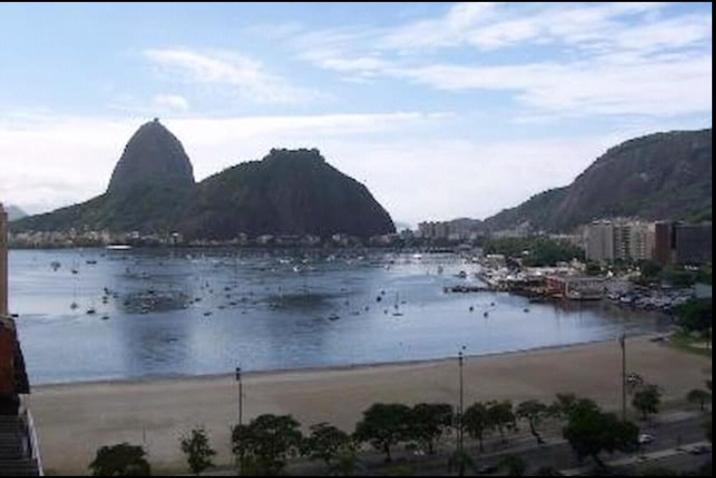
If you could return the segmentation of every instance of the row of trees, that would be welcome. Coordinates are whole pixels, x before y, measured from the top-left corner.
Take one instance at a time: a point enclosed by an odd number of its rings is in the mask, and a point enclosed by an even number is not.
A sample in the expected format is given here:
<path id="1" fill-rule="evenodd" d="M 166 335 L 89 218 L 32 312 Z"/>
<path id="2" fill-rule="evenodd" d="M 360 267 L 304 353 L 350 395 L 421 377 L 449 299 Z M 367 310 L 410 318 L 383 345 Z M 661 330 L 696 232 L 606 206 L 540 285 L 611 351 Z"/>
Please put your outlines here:
<path id="1" fill-rule="evenodd" d="M 328 423 L 314 424 L 304 436 L 299 422 L 289 415 L 260 415 L 247 424 L 235 426 L 231 432 L 232 448 L 243 475 L 274 475 L 282 472 L 290 458 L 300 456 L 323 462 L 330 474 L 351 475 L 356 465 L 356 455 L 364 443 L 385 454 L 386 463 L 392 461 L 392 451 L 399 445 L 418 449 L 427 454 L 434 454 L 442 438 L 460 430 L 478 442 L 480 452 L 484 452 L 484 440 L 491 435 L 497 435 L 506 443 L 508 433 L 518 431 L 519 422 L 525 423 L 539 446 L 545 443 L 541 430 L 543 423 L 549 419 L 563 423 L 562 433 L 580 460 L 590 457 L 600 466 L 604 466 L 600 456 L 603 452 L 631 451 L 638 447 L 638 426 L 601 410 L 594 401 L 577 397 L 572 394 L 557 394 L 555 400 L 549 404 L 534 400 L 524 401 L 515 406 L 509 401 L 476 402 L 468 406 L 461 418 L 447 403 L 422 403 L 411 407 L 406 405 L 377 403 L 365 410 L 353 433 L 349 434 Z M 94 475 L 126 476 L 149 475 L 150 469 L 143 448 L 125 443 L 111 447 L 102 447 L 89 467 Z M 181 438 L 180 445 L 191 471 L 197 475 L 213 466 L 213 458 L 217 452 L 211 448 L 206 431 L 200 428 Z M 632 404 L 645 420 L 660 407 L 661 389 L 632 374 L 628 381 Z M 709 391 L 697 389 L 690 391 L 686 398 L 699 406 L 702 411 L 711 399 L 711 380 L 706 382 Z M 468 454 L 451 456 L 451 464 L 471 462 Z M 525 467 L 512 459 L 503 464 L 514 471 Z M 710 425 L 707 429 L 707 439 L 712 435 Z"/>
<path id="2" fill-rule="evenodd" d="M 568 262 L 574 259 L 584 260 L 584 250 L 566 241 L 553 239 L 546 237 L 534 236 L 523 238 L 494 238 L 486 241 L 483 248 L 486 254 L 502 254 L 508 257 L 521 258 L 523 265 L 530 267 L 549 266 L 554 266 L 559 262 Z"/>

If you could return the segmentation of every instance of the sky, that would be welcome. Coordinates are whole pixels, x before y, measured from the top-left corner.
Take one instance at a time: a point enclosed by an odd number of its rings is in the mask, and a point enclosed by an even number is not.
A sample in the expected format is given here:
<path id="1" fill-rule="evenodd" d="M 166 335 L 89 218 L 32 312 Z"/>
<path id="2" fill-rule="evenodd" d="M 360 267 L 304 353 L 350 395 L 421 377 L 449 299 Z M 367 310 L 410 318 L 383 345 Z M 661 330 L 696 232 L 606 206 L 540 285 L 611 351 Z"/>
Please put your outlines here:
<path id="1" fill-rule="evenodd" d="M 198 181 L 238 162 L 260 159 L 273 147 L 318 147 L 328 162 L 366 185 L 396 221 L 414 225 L 421 221 L 462 217 L 485 218 L 547 189 L 567 185 L 602 153 L 625 139 L 660 131 L 712 127 L 712 7 L 710 3 L 470 3 L 466 4 L 430 3 L 313 3 L 40 4 L 4 3 L 0 5 L 0 200 L 36 214 L 101 195 L 129 137 L 143 123 L 157 117 L 184 143 Z"/>

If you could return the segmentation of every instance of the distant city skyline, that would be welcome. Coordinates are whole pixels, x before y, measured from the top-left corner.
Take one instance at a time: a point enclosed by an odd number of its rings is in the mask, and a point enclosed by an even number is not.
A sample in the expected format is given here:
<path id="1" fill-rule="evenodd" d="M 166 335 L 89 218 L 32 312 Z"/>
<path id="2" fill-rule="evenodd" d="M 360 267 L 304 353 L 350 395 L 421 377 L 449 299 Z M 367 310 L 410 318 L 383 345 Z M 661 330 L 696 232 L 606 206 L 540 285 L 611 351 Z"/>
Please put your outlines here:
<path id="1" fill-rule="evenodd" d="M 421 221 L 470 217 L 483 219 L 546 189 L 566 185 L 609 147 L 632 137 L 664 130 L 711 128 L 712 76 L 712 6 L 704 3 L 570 4 L 138 4 L 0 4 L 0 201 L 35 214 L 89 199 L 106 189 L 110 174 L 132 132 L 156 116 L 184 143 L 198 181 L 235 163 L 262 158 L 272 147 L 316 147 L 335 167 L 365 183 L 395 221 L 415 225 Z"/>

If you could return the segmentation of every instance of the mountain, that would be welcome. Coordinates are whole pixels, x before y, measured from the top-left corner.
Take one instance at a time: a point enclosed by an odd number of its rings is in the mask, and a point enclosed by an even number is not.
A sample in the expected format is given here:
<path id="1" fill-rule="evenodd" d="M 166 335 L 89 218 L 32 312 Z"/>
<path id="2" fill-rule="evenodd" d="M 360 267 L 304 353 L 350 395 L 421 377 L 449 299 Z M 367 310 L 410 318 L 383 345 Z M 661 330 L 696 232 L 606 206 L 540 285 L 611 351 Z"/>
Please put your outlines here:
<path id="1" fill-rule="evenodd" d="M 391 218 L 363 185 L 329 165 L 317 150 L 296 150 L 274 149 L 263 160 L 241 163 L 195 184 L 191 162 L 179 140 L 156 119 L 141 126 L 128 142 L 113 172 L 106 192 L 86 202 L 12 222 L 12 231 L 63 231 L 71 228 L 97 230 L 106 229 L 116 232 L 183 232 L 188 238 L 229 239 L 243 232 L 253 237 L 261 234 L 288 235 L 314 234 L 324 237 L 338 232 L 363 237 L 395 231 Z"/>
<path id="2" fill-rule="evenodd" d="M 28 217 L 12 223 L 12 230 L 57 231 L 88 228 L 94 230 L 108 229 L 114 231 L 139 231 L 145 233 L 170 230 L 182 217 L 190 203 L 195 187 L 191 163 L 178 139 L 156 119 L 141 126 L 129 140 L 114 170 L 108 187 L 105 193 L 86 202 L 56 210 L 49 213 Z"/>
<path id="3" fill-rule="evenodd" d="M 146 123 L 140 127 L 130 139 L 112 174 L 107 191 L 108 194 L 128 194 L 148 188 L 158 187 L 163 188 L 181 190 L 191 189 L 195 183 L 191 162 L 179 140 L 155 118 L 154 121 Z"/>
<path id="4" fill-rule="evenodd" d="M 12 205 L 7 205 L 5 208 L 9 221 L 13 221 L 28 216 L 23 210 L 16 206 Z"/>
<path id="5" fill-rule="evenodd" d="M 343 233 L 362 237 L 393 232 L 395 228 L 389 215 L 373 197 L 365 186 L 329 165 L 316 149 L 306 150 L 272 149 L 269 155 L 260 160 L 238 164 L 204 180 L 198 186 L 196 198 L 182 227 L 190 237 L 200 236 L 203 231 L 210 231 L 210 237 L 220 239 L 233 237 L 242 232 L 254 236 L 263 234 L 296 235 L 312 234 L 324 237 L 336 233 Z"/>
<path id="6" fill-rule="evenodd" d="M 567 231 L 595 219 L 620 216 L 638 217 L 649 220 L 663 219 L 684 220 L 710 220 L 712 211 L 712 151 L 711 128 L 697 131 L 677 131 L 653 134 L 629 140 L 610 149 L 593 163 L 568 186 L 549 190 L 534 196 L 517 207 L 504 210 L 484 221 L 489 230 L 509 229 L 528 222 L 534 230 Z"/>

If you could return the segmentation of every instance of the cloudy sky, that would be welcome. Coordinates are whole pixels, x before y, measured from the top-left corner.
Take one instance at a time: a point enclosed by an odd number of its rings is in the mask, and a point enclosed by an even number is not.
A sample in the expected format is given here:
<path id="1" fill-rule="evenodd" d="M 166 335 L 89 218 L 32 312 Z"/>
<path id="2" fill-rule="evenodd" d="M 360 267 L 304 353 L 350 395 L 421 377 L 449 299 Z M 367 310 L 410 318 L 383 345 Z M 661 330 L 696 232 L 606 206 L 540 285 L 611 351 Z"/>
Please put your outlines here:
<path id="1" fill-rule="evenodd" d="M 183 142 L 199 180 L 237 162 L 262 158 L 271 147 L 318 147 L 331 164 L 366 184 L 397 221 L 409 222 L 465 216 L 483 218 L 545 189 L 565 185 L 609 147 L 631 137 L 657 131 L 712 127 L 712 8 L 710 4 L 643 3 L 555 4 L 419 4 L 286 4 L 0 5 L 0 200 L 37 213 L 83 200 L 103 192 L 124 145 L 137 126 L 157 115 Z"/>

